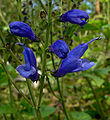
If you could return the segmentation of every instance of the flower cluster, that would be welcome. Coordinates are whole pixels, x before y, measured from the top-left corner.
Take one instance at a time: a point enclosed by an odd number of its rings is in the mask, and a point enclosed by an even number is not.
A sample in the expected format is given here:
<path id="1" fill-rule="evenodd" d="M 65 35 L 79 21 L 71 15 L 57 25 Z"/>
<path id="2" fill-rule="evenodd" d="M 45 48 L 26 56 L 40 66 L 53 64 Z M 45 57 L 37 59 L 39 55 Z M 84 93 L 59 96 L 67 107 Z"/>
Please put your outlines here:
<path id="1" fill-rule="evenodd" d="M 81 58 L 85 52 L 88 48 L 88 44 L 89 44 L 94 41 L 99 39 L 100 38 L 96 38 L 86 43 L 81 44 L 76 47 L 69 52 L 69 48 L 67 44 L 62 40 L 58 40 L 51 45 L 49 49 L 50 49 L 51 52 L 55 53 L 58 57 L 62 59 L 61 65 L 60 65 L 59 69 L 55 72 L 54 72 L 53 76 L 57 77 L 61 77 L 67 74 L 68 73 L 76 72 L 81 71 L 87 70 L 88 69 L 95 65 L 95 63 L 90 61 L 86 59 L 81 59 Z M 22 76 L 30 79 L 34 82 L 35 80 L 36 82 L 38 78 L 37 65 L 37 64 L 35 56 L 33 52 L 30 48 L 28 48 L 22 43 L 18 43 L 16 44 L 20 44 L 24 49 L 23 53 L 25 61 L 25 64 L 19 65 L 16 69 L 20 74 Z M 60 21 L 66 23 L 64 22 L 69 22 L 73 24 L 77 24 L 81 26 L 82 27 L 87 23 L 89 19 L 89 15 L 84 11 L 77 9 L 73 9 L 65 13 L 60 16 Z M 36 36 L 34 32 L 33 31 L 30 26 L 23 22 L 17 21 L 10 23 L 10 25 L 9 25 L 11 33 L 17 36 L 24 37 L 26 37 L 33 41 L 37 40 L 36 39 Z"/>
<path id="2" fill-rule="evenodd" d="M 94 41 L 99 39 L 99 37 L 98 37 L 94 39 L 93 39 L 86 43 L 83 43 L 79 45 L 73 49 L 66 55 L 67 57 L 63 59 L 59 68 L 53 75 L 53 76 L 57 77 L 61 77 L 65 75 L 66 73 L 70 73 L 75 72 L 87 70 L 96 64 L 93 62 L 88 61 L 90 60 L 84 59 L 80 59 L 88 48 L 88 44 L 89 44 Z M 63 51 L 64 49 L 64 52 L 66 48 L 65 45 L 61 45 L 64 47 L 61 47 L 59 40 L 57 41 L 55 43 L 57 42 L 57 45 L 59 41 L 60 48 L 58 49 L 61 49 Z M 54 47 L 53 45 L 55 44 L 53 42 L 52 46 L 53 46 L 54 50 L 52 50 L 56 52 Z"/>

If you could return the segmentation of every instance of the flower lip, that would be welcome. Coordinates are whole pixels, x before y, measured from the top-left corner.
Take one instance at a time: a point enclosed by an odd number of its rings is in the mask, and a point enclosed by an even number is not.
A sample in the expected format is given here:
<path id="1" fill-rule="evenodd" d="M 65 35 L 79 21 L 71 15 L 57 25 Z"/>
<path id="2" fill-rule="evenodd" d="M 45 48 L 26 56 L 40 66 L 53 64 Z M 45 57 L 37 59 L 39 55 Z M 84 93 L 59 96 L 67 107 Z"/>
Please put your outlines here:
<path id="1" fill-rule="evenodd" d="M 35 56 L 33 52 L 30 48 L 27 48 L 26 45 L 25 47 L 23 43 L 16 43 L 15 45 L 19 44 L 20 45 L 24 48 L 23 55 L 24 53 L 25 64 L 19 65 L 16 69 L 19 73 L 20 75 L 26 78 L 28 78 L 32 80 L 33 82 L 37 80 L 38 79 L 37 64 Z"/>

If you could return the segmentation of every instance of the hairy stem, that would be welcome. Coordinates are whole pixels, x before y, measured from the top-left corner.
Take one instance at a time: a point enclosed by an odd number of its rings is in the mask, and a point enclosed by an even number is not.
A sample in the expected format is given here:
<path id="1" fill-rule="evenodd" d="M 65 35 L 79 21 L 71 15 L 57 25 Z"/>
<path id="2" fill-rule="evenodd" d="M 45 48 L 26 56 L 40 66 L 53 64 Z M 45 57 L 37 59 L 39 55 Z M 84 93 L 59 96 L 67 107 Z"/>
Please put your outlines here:
<path id="1" fill-rule="evenodd" d="M 92 85 L 89 79 L 87 77 L 86 79 L 89 85 L 92 90 L 94 97 L 97 103 L 99 109 L 98 110 L 100 115 L 102 119 L 103 120 L 107 119 L 105 117 L 105 115 L 101 105 L 99 101 L 96 93 L 95 90 L 94 90 Z"/>
<path id="2" fill-rule="evenodd" d="M 26 79 L 27 84 L 30 95 L 33 105 L 35 112 L 34 110 L 35 113 L 36 118 L 37 116 L 36 104 L 34 96 L 32 92 L 31 83 L 30 79 Z"/>
<path id="3" fill-rule="evenodd" d="M 41 0 L 38 0 L 41 6 L 44 10 L 46 13 L 47 15 L 47 12 Z"/>
<path id="4" fill-rule="evenodd" d="M 15 55 L 11 49 L 9 51 L 13 58 L 20 64 L 22 64 L 22 63 Z"/>
<path id="5" fill-rule="evenodd" d="M 48 8 L 48 19 L 47 28 L 46 35 L 46 39 L 43 52 L 43 56 L 42 67 L 42 72 L 41 81 L 40 92 L 38 104 L 38 110 L 40 108 L 41 100 L 43 91 L 44 83 L 45 73 L 46 67 L 46 63 L 47 51 L 46 50 L 48 46 L 49 37 L 50 29 L 51 13 L 51 0 L 47 1 L 49 2 L 48 5 L 49 3 Z"/>
<path id="6" fill-rule="evenodd" d="M 13 84 L 15 88 L 16 88 L 20 95 L 24 97 L 24 98 L 28 103 L 32 105 L 32 103 L 30 101 L 23 93 L 18 87 L 13 80 L 13 79 L 8 70 L 6 66 L 3 62 L 0 61 L 0 62 L 2 65 L 7 75 L 10 80 L 11 84 Z"/>
<path id="7" fill-rule="evenodd" d="M 64 110 L 64 114 L 65 114 L 67 120 L 69 120 L 69 118 L 67 114 L 64 102 L 63 98 L 60 87 L 59 80 L 57 77 L 57 83 L 58 89 L 60 96 L 62 104 Z"/>
<path id="8" fill-rule="evenodd" d="M 11 82 L 9 78 L 8 79 L 9 92 L 10 96 L 9 94 L 10 100 L 10 104 L 12 108 L 13 106 L 13 102 L 14 102 L 12 94 Z M 13 119 L 13 114 L 11 114 L 11 119 L 13 120 L 14 118 Z"/>
<path id="9" fill-rule="evenodd" d="M 4 120 L 8 120 L 5 114 L 3 114 Z"/>

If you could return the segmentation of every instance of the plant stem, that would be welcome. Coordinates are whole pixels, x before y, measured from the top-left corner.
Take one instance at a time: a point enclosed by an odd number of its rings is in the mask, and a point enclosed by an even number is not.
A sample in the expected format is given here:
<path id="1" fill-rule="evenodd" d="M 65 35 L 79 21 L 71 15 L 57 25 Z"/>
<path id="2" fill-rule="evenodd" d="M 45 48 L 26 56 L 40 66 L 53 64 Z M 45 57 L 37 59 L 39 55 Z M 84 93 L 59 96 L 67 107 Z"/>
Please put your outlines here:
<path id="1" fill-rule="evenodd" d="M 62 27 L 62 23 L 61 21 L 60 26 L 61 38 L 63 37 L 63 32 Z M 63 12 L 62 6 L 63 8 L 62 4 L 62 0 L 61 0 L 60 5 L 61 3 L 61 16 L 62 14 L 62 10 Z"/>
<path id="2" fill-rule="evenodd" d="M 69 120 L 69 118 L 67 114 L 64 102 L 62 94 L 60 88 L 59 79 L 57 77 L 57 83 L 58 89 L 62 103 L 64 111 L 64 113 L 66 117 L 67 120 Z"/>
<path id="3" fill-rule="evenodd" d="M 107 1 L 107 16 L 108 24 L 110 24 L 110 9 L 109 11 L 110 7 L 110 2 L 109 4 L 110 1 L 108 0 Z"/>
<path id="4" fill-rule="evenodd" d="M 51 0 L 47 1 L 49 2 L 48 5 L 49 3 L 48 8 L 48 19 L 47 28 L 46 35 L 46 39 L 43 52 L 43 56 L 42 67 L 42 72 L 41 81 L 40 92 L 38 104 L 38 110 L 40 108 L 41 100 L 43 91 L 44 83 L 45 73 L 46 67 L 46 63 L 47 51 L 46 50 L 48 46 L 49 35 L 50 31 L 50 27 L 51 15 Z"/>
<path id="5" fill-rule="evenodd" d="M 57 96 L 56 96 L 51 86 L 51 84 L 48 77 L 47 78 L 48 84 L 50 89 L 52 93 L 56 98 L 61 99 Z"/>
<path id="6" fill-rule="evenodd" d="M 8 28 L 9 30 L 9 26 L 7 22 L 2 14 L 1 9 L 0 12 L 0 16 L 2 20 Z"/>
<path id="7" fill-rule="evenodd" d="M 8 120 L 5 114 L 3 114 L 4 119 L 7 120 Z"/>
<path id="8" fill-rule="evenodd" d="M 37 116 L 36 104 L 34 96 L 32 92 L 31 83 L 30 79 L 26 79 L 27 84 L 28 88 L 31 98 L 35 112 L 34 110 L 35 114 L 36 118 Z"/>
<path id="9" fill-rule="evenodd" d="M 19 18 L 20 22 L 22 19 L 21 6 L 21 0 L 17 0 L 17 4 L 18 10 Z"/>
<path id="10" fill-rule="evenodd" d="M 44 10 L 47 15 L 47 12 L 41 0 L 38 0 L 41 6 Z"/>
<path id="11" fill-rule="evenodd" d="M 28 103 L 32 105 L 32 103 L 30 101 L 23 93 L 17 86 L 13 80 L 13 79 L 8 70 L 6 66 L 3 62 L 0 61 L 6 73 L 10 80 L 10 81 L 18 91 L 20 95 L 24 97 L 24 98 Z"/>
<path id="12" fill-rule="evenodd" d="M 10 96 L 10 104 L 12 108 L 13 106 L 13 98 L 12 93 L 11 82 L 9 78 L 8 79 L 8 83 Z M 11 114 L 11 119 L 13 120 L 14 118 L 13 119 L 13 114 Z"/>
<path id="13" fill-rule="evenodd" d="M 106 120 L 104 112 L 101 105 L 99 101 L 96 93 L 95 90 L 94 90 L 92 85 L 89 79 L 87 77 L 86 79 L 89 85 L 92 90 L 94 97 L 97 103 L 99 109 L 98 110 L 100 115 L 102 119 L 102 120 Z"/>
<path id="14" fill-rule="evenodd" d="M 56 70 L 54 60 L 53 53 L 51 51 L 51 57 L 52 61 L 53 69 Z M 52 23 L 49 24 L 51 24 L 50 33 L 50 39 L 51 45 L 53 42 L 52 36 L 53 38 L 52 31 Z"/>
<path id="15" fill-rule="evenodd" d="M 22 62 L 18 59 L 17 58 L 11 49 L 9 51 L 13 58 L 20 64 L 22 64 Z"/>

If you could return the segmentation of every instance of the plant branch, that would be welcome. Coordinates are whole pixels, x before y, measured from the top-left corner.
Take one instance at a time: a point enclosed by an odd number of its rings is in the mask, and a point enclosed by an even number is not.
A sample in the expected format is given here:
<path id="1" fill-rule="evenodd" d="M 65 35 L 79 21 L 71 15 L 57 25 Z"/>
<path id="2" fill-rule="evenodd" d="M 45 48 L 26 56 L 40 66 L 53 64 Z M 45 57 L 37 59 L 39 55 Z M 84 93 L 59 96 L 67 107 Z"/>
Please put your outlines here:
<path id="1" fill-rule="evenodd" d="M 43 90 L 44 84 L 45 72 L 46 68 L 46 64 L 47 50 L 49 38 L 50 28 L 51 14 L 51 0 L 47 1 L 49 2 L 48 5 L 49 3 L 48 8 L 48 19 L 47 28 L 46 35 L 46 39 L 43 52 L 43 56 L 42 67 L 42 72 L 41 81 L 40 92 L 38 104 L 38 110 L 40 107 L 41 101 Z"/>
<path id="2" fill-rule="evenodd" d="M 24 98 L 28 103 L 32 105 L 32 103 L 30 101 L 23 93 L 18 87 L 13 80 L 13 79 L 8 70 L 6 66 L 3 62 L 0 61 L 0 62 L 2 65 L 6 73 L 10 80 L 11 84 L 13 84 L 15 88 L 16 88 L 20 95 L 24 97 Z"/>

